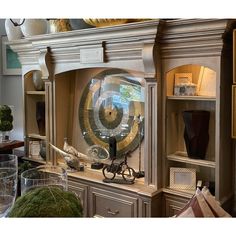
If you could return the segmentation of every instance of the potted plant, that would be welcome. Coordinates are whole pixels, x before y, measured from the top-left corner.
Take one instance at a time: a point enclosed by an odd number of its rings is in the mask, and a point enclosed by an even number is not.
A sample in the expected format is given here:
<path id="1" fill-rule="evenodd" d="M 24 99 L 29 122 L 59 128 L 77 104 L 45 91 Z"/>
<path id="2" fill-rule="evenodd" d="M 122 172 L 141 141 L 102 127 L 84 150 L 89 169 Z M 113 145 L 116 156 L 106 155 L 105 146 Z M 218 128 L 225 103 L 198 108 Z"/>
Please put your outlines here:
<path id="1" fill-rule="evenodd" d="M 12 111 L 10 107 L 6 105 L 0 105 L 0 127 L 1 139 L 0 141 L 4 142 L 9 140 L 9 130 L 10 132 L 13 128 L 13 120 Z"/>

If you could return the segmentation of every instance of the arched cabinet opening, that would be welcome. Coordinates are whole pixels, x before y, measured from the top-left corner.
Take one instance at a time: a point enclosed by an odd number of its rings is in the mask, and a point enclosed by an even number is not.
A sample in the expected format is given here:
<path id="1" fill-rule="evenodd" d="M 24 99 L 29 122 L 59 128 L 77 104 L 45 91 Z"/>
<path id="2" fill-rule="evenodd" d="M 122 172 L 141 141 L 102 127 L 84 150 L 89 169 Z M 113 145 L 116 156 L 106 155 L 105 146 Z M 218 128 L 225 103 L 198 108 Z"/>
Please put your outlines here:
<path id="1" fill-rule="evenodd" d="M 74 70 L 57 74 L 53 80 L 53 104 L 55 114 L 53 124 L 53 143 L 62 150 L 65 138 L 67 138 L 67 142 L 74 147 L 80 152 L 88 156 L 89 159 L 83 161 L 80 163 L 86 167 L 86 171 L 91 169 L 91 165 L 95 162 L 110 163 L 112 158 L 106 159 L 104 155 L 109 154 L 109 141 L 111 137 L 116 139 L 116 152 L 114 155 L 118 162 L 122 160 L 127 153 L 129 153 L 128 161 L 128 165 L 136 171 L 144 170 L 144 122 L 145 116 L 144 112 L 145 96 L 145 81 L 143 73 L 134 71 L 114 68 L 94 68 L 90 69 L 84 69 Z M 106 149 L 101 156 L 92 157 L 90 152 L 91 147 L 96 147 Z M 65 159 L 60 155 L 55 153 L 57 164 L 65 165 Z M 137 180 L 142 182 L 145 180 L 141 179 Z"/>

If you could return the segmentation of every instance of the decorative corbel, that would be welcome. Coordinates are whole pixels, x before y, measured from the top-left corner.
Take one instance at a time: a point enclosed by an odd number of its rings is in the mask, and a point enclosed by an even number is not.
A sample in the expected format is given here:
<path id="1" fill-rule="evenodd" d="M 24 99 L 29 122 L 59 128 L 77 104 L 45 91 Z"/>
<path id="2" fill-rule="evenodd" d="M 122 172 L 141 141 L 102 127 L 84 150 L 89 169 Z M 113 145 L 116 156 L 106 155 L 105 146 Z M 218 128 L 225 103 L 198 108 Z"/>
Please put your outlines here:
<path id="1" fill-rule="evenodd" d="M 155 78 L 156 74 L 156 68 L 154 58 L 154 44 L 144 44 L 142 51 L 142 56 L 144 68 L 144 78 Z"/>
<path id="2" fill-rule="evenodd" d="M 41 69 L 42 75 L 42 79 L 47 80 L 52 80 L 53 74 L 53 66 L 51 56 L 50 48 L 48 47 L 40 51 L 39 62 L 39 64 Z"/>

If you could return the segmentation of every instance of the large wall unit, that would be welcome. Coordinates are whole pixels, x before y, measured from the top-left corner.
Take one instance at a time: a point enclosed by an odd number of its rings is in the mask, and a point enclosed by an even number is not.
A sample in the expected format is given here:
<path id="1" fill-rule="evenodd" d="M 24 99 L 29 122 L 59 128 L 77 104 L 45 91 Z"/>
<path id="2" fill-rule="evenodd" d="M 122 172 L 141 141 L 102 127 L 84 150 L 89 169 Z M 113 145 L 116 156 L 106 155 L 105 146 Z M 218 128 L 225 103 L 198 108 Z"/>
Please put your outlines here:
<path id="1" fill-rule="evenodd" d="M 88 83 L 98 75 L 112 71 L 116 74 L 118 70 L 125 71 L 129 78 L 132 77 L 134 83 L 142 81 L 145 107 L 143 113 L 145 130 L 141 149 L 142 155 L 140 159 L 146 177 L 138 179 L 131 185 L 108 183 L 104 183 L 102 171 L 92 170 L 87 163 L 84 171 L 69 174 L 69 188 L 77 192 L 82 198 L 86 216 L 137 216 L 161 216 L 161 211 L 159 205 L 161 201 L 161 177 L 158 172 L 162 168 L 159 157 L 161 150 L 157 133 L 158 129 L 157 125 L 161 110 L 160 87 L 159 57 L 156 48 L 158 44 L 162 22 L 158 20 L 154 20 L 109 27 L 97 28 L 28 37 L 11 43 L 11 47 L 18 53 L 22 66 L 24 90 L 25 120 L 26 156 L 31 153 L 32 141 L 46 140 L 47 152 L 47 162 L 60 165 L 65 165 L 64 160 L 49 147 L 49 142 L 62 149 L 64 138 L 68 137 L 68 142 L 74 146 L 81 152 L 86 153 L 88 146 L 80 132 L 82 124 L 78 124 L 78 114 L 83 91 Z M 35 116 L 35 104 L 41 101 L 45 101 L 45 108 L 46 126 L 45 135 L 39 132 Z M 42 78 L 45 82 L 45 92 L 34 91 L 32 84 L 33 74 L 39 69 L 42 73 Z M 140 152 L 134 150 L 127 162 L 133 167 L 137 166 Z M 92 138 L 96 140 L 88 118 L 85 127 L 89 127 L 86 131 Z M 121 145 L 129 143 L 128 137 L 132 139 L 132 130 L 130 133 Z M 112 119 L 112 115 L 117 111 L 111 111 L 108 120 Z"/>
<path id="2" fill-rule="evenodd" d="M 22 64 L 25 113 L 25 129 L 26 155 L 29 155 L 32 141 L 46 141 L 47 162 L 65 166 L 65 161 L 49 146 L 49 142 L 62 149 L 65 136 L 80 152 L 85 153 L 93 141 L 97 144 L 102 144 L 103 131 L 100 127 L 105 126 L 105 120 L 116 121 L 115 117 L 120 117 L 118 110 L 111 109 L 105 110 L 102 122 L 96 122 L 104 110 L 96 111 L 97 116 L 92 119 L 88 114 L 93 101 L 90 96 L 101 96 L 96 93 L 98 84 L 107 82 L 106 89 L 112 87 L 117 91 L 117 82 L 114 82 L 114 77 L 120 77 L 120 72 L 125 73 L 127 78 L 133 80 L 131 84 L 142 85 L 139 94 L 143 95 L 143 103 L 144 131 L 142 140 L 139 132 L 139 145 L 132 149 L 131 157 L 127 161 L 137 172 L 140 167 L 145 172 L 145 177 L 136 179 L 134 184 L 105 183 L 101 170 L 92 170 L 88 162 L 84 161 L 85 171 L 69 172 L 69 189 L 77 193 L 83 201 L 84 215 L 91 217 L 136 217 L 169 216 L 176 214 L 191 197 L 195 191 L 181 190 L 170 185 L 170 168 L 179 168 L 185 171 L 192 170 L 196 175 L 196 180 L 210 183 L 217 199 L 223 204 L 228 203 L 233 194 L 231 141 L 230 136 L 230 106 L 226 106 L 230 101 L 231 71 L 231 44 L 233 21 L 222 19 L 211 20 L 195 19 L 178 20 L 151 20 L 114 26 L 88 29 L 33 36 L 11 42 L 11 46 L 18 54 Z M 205 110 L 210 113 L 209 130 L 209 143 L 204 158 L 197 157 L 193 158 L 188 157 L 183 137 L 184 129 L 182 114 L 184 110 Z M 180 73 L 191 74 L 192 82 L 197 85 L 199 94 L 195 96 L 174 96 L 175 76 Z M 35 110 L 36 102 L 45 102 L 45 116 L 46 120 L 45 135 L 39 131 L 35 116 Z M 130 123 L 132 127 L 124 139 L 120 137 L 118 148 L 135 145 L 129 140 L 134 140 L 132 135 L 137 133 L 137 126 Z M 41 71 L 45 86 L 45 91 L 39 92 L 34 90 L 32 82 L 33 76 L 36 71 Z M 133 117 L 138 103 L 134 98 L 129 115 L 126 121 Z M 122 84 L 122 91 L 131 87 Z M 90 108 L 82 114 L 80 112 L 84 107 Z M 124 111 L 119 119 L 123 120 L 126 115 Z M 98 128 L 99 134 L 94 131 Z M 86 88 L 90 90 L 85 94 Z M 118 130 L 114 127 L 114 132 Z"/>

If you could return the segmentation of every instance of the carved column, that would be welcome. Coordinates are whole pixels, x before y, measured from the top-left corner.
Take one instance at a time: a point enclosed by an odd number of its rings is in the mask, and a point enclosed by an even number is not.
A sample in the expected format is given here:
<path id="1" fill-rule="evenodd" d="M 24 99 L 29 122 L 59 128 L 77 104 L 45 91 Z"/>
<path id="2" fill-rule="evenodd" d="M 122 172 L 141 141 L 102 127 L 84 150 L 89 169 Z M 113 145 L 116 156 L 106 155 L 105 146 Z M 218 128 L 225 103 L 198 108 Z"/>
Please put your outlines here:
<path id="1" fill-rule="evenodd" d="M 45 82 L 45 113 L 46 133 L 46 150 L 47 162 L 51 160 L 53 164 L 56 164 L 54 158 L 50 160 L 48 159 L 52 157 L 52 150 L 49 146 L 49 143 L 53 143 L 53 134 L 52 130 L 53 124 L 53 112 L 52 91 L 52 72 L 53 68 L 51 59 L 50 50 L 49 48 L 45 48 L 40 50 L 39 60 L 39 64 L 42 72 L 42 78 Z"/>

